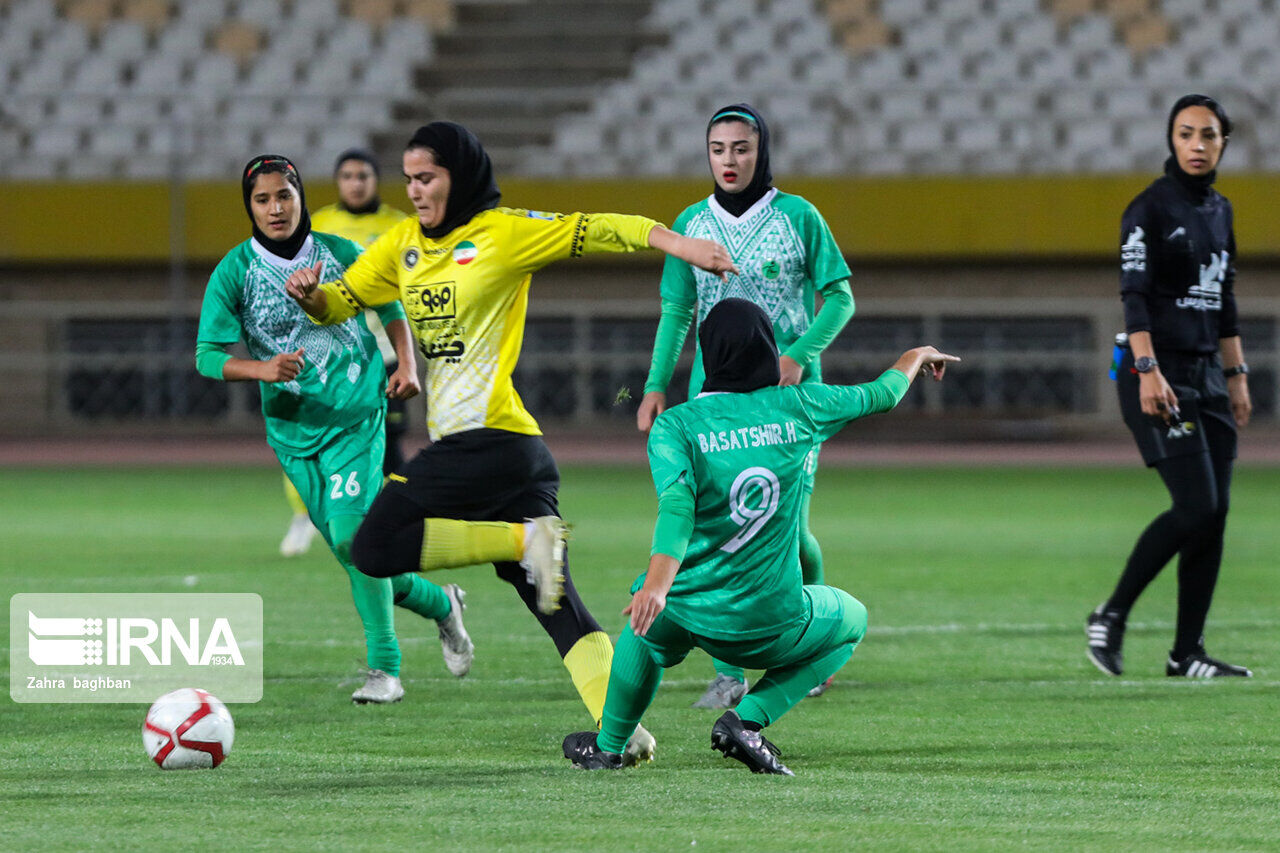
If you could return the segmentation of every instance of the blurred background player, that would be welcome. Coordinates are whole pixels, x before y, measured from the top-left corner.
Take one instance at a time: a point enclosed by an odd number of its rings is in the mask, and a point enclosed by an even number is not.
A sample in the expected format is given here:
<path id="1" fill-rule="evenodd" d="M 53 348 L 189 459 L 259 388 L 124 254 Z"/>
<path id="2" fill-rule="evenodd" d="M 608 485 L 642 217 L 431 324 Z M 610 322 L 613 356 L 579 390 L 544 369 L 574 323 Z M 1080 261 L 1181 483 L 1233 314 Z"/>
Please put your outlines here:
<path id="1" fill-rule="evenodd" d="M 361 148 L 350 148 L 339 155 L 334 166 L 334 177 L 339 201 L 320 208 L 311 215 L 312 226 L 316 231 L 345 237 L 365 249 L 384 232 L 407 217 L 405 213 L 381 202 L 379 195 L 380 170 L 373 153 Z M 286 496 L 294 513 L 288 529 L 280 544 L 280 552 L 285 557 L 301 555 L 308 550 L 316 530 L 296 489 L 286 475 L 284 482 Z M 393 472 L 404 460 L 400 440 L 407 428 L 406 400 L 394 397 L 387 400 L 385 453 L 383 463 L 383 475 Z M 376 312 L 365 310 L 365 323 L 377 340 L 387 374 L 394 375 L 397 369 L 396 353 Z"/>
<path id="2" fill-rule="evenodd" d="M 521 349 L 532 273 L 552 262 L 596 252 L 619 252 L 654 247 L 720 273 L 735 269 L 725 248 L 715 243 L 680 236 L 645 218 L 615 214 L 556 214 L 496 207 L 501 197 L 487 152 L 468 129 L 452 122 L 432 122 L 415 132 L 402 156 L 407 192 L 419 216 L 392 229 L 336 280 L 324 270 L 302 268 L 288 280 L 289 293 L 320 323 L 342 323 L 362 308 L 402 300 L 427 363 L 426 386 L 430 444 L 390 478 L 354 541 L 353 554 L 359 570 L 379 576 L 492 561 L 499 577 L 510 583 L 553 641 L 594 722 L 600 721 L 612 653 L 610 639 L 586 608 L 572 582 L 564 554 L 564 528 L 558 517 L 559 473 L 538 426 L 515 391 L 511 377 Z M 646 746 L 637 745 L 637 758 L 652 755 L 652 738 L 645 733 Z M 492 523 L 464 525 L 460 519 Z"/>
<path id="3" fill-rule="evenodd" d="M 666 391 L 695 311 L 700 324 L 714 305 L 728 297 L 744 298 L 760 306 L 769 315 L 780 348 L 780 385 L 821 381 L 820 355 L 853 316 L 854 303 L 849 284 L 850 270 L 820 212 L 804 198 L 781 192 L 772 185 L 768 128 L 762 116 L 748 104 L 733 104 L 715 112 L 706 131 L 707 156 L 714 180 L 713 195 L 685 209 L 672 225 L 675 232 L 714 240 L 727 246 L 740 272 L 725 280 L 698 270 L 674 256 L 666 259 L 661 285 L 662 309 L 649 375 L 637 417 L 638 427 L 645 432 L 666 406 Z M 801 485 L 804 494 L 800 510 L 800 562 L 806 585 L 824 582 L 821 548 L 808 522 L 819 448 L 815 445 Z M 744 670 L 723 661 L 715 661 L 716 675 L 694 707 L 733 708 L 747 690 Z M 689 400 L 697 396 L 703 383 L 701 350 L 696 351 L 689 386 Z M 815 315 L 815 292 L 823 294 L 823 308 Z M 819 695 L 829 684 L 816 685 L 813 695 Z"/>
<path id="4" fill-rule="evenodd" d="M 1171 108 L 1165 132 L 1170 153 L 1162 176 L 1140 193 L 1123 213 L 1121 233 L 1121 288 L 1128 344 L 1117 367 L 1117 387 L 1122 413 L 1147 466 L 1156 468 L 1172 500 L 1172 507 L 1155 518 L 1139 537 L 1111 597 L 1087 618 L 1088 657 L 1101 670 L 1116 677 L 1123 672 L 1122 645 L 1127 616 L 1139 596 L 1175 554 L 1179 556 L 1176 637 L 1165 668 L 1168 676 L 1198 677 L 1251 676 L 1251 671 L 1207 656 L 1202 634 L 1219 574 L 1238 428 L 1247 425 L 1252 410 L 1234 289 L 1236 249 L 1231 203 L 1213 188 L 1217 167 L 1233 127 L 1224 109 L 1210 97 L 1194 94 L 1181 97 Z"/>
<path id="5" fill-rule="evenodd" d="M 357 257 L 361 249 L 348 239 L 311 231 L 301 179 L 292 161 L 277 155 L 260 155 L 249 162 L 242 173 L 242 193 L 254 235 L 227 254 L 211 275 L 201 310 L 197 346 L 197 369 L 207 377 L 229 381 L 259 380 L 268 440 L 289 480 L 298 486 L 309 515 L 349 577 L 353 600 L 364 629 L 370 673 L 351 698 L 359 704 L 396 702 L 405 694 L 399 677 L 401 654 L 394 627 L 393 603 L 437 622 L 446 664 L 453 674 L 462 677 L 470 668 L 474 649 L 462 623 L 463 593 L 456 585 L 441 588 L 412 573 L 376 579 L 358 571 L 351 559 L 351 541 L 382 482 L 385 397 L 407 398 L 420 392 L 409 329 L 400 302 L 390 301 L 378 310 L 400 358 L 400 368 L 388 379 L 373 338 L 359 315 L 327 328 L 312 323 L 284 290 L 285 279 L 297 267 L 324 269 L 329 275 L 340 275 Z M 251 358 L 233 358 L 225 350 L 243 337 Z"/>
<path id="6" fill-rule="evenodd" d="M 810 451 L 854 419 L 894 408 L 922 368 L 941 380 L 947 363 L 959 360 L 927 346 L 907 351 L 876 381 L 851 387 L 808 383 L 782 388 L 772 320 L 753 302 L 729 297 L 710 309 L 698 331 L 706 374 L 702 395 L 657 417 L 649 434 L 648 453 L 659 504 L 648 571 L 633 584 L 629 615 L 616 651 L 601 731 L 570 734 L 563 743 L 564 755 L 587 770 L 621 768 L 623 745 L 653 700 L 665 668 L 677 665 L 696 646 L 722 661 L 766 671 L 734 709 L 726 711 L 712 727 L 712 746 L 758 773 L 792 775 L 762 732 L 846 663 L 867 629 L 867 608 L 843 590 L 802 582 L 796 528 L 800 520 Z"/>

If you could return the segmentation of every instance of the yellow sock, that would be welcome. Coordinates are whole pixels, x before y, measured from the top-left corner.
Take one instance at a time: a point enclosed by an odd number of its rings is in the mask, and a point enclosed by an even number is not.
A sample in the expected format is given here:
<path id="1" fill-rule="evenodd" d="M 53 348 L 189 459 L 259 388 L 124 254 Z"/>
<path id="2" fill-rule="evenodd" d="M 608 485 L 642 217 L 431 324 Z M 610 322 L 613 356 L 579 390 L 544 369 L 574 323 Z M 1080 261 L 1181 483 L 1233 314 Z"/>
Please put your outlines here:
<path id="1" fill-rule="evenodd" d="M 563 660 L 573 682 L 597 727 L 601 723 L 611 668 L 613 649 L 609 636 L 600 630 L 581 637 L 570 649 Z"/>
<path id="2" fill-rule="evenodd" d="M 523 555 L 524 527 L 522 523 L 461 521 L 452 519 L 429 518 L 424 520 L 424 533 L 420 564 L 423 571 L 493 562 L 518 561 Z"/>
<path id="3" fill-rule="evenodd" d="M 299 492 L 287 475 L 283 476 L 286 498 L 295 515 L 301 514 L 306 515 L 308 511 L 301 497 Z"/>

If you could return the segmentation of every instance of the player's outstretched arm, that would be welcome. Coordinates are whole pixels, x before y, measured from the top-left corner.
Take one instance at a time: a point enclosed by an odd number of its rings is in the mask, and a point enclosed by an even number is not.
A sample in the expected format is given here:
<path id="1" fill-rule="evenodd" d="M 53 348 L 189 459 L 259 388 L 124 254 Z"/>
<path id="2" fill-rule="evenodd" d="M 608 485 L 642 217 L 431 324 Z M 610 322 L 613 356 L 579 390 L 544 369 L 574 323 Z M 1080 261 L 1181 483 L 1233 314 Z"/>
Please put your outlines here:
<path id="1" fill-rule="evenodd" d="M 902 372 L 910 383 L 917 375 L 927 372 L 931 374 L 935 381 L 941 381 L 944 375 L 947 363 L 962 361 L 956 356 L 942 353 L 932 346 L 922 346 L 905 351 L 890 368 Z"/>
<path id="2" fill-rule="evenodd" d="M 733 262 L 727 248 L 713 241 L 684 236 L 661 226 L 655 226 L 649 233 L 649 246 L 714 274 L 727 281 L 728 273 L 738 274 L 739 270 Z"/>
<path id="3" fill-rule="evenodd" d="M 286 291 L 303 309 L 310 316 L 318 319 L 324 316 L 327 310 L 327 295 L 320 289 L 323 261 L 318 261 L 311 267 L 304 267 L 297 270 L 290 275 L 285 284 Z"/>

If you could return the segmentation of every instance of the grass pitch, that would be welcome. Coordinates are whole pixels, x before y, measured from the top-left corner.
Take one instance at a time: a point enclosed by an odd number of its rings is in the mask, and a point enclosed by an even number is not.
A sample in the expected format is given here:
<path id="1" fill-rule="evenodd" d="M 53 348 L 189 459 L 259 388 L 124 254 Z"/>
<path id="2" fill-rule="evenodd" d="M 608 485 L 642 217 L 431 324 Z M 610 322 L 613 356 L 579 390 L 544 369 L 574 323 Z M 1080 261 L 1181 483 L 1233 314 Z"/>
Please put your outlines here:
<path id="1" fill-rule="evenodd" d="M 1162 677 L 1173 628 L 1173 569 L 1157 580 L 1132 615 L 1123 680 L 1103 677 L 1084 658 L 1083 617 L 1107 593 L 1135 536 L 1165 500 L 1156 476 L 1141 470 L 821 470 L 812 520 L 826 556 L 827 581 L 851 591 L 871 609 L 871 631 L 826 697 L 805 701 L 769 731 L 796 778 L 759 777 L 708 749 L 714 713 L 690 709 L 713 670 L 703 654 L 670 671 L 645 722 L 658 739 L 657 762 L 632 772 L 574 772 L 560 754 L 561 737 L 590 724 L 551 645 L 513 593 L 484 567 L 437 574 L 469 591 L 467 625 L 478 647 L 474 670 L 460 682 L 443 669 L 433 625 L 398 611 L 407 699 L 391 708 L 350 705 L 364 651 L 344 575 L 319 543 L 306 557 L 285 561 L 274 551 L 287 520 L 278 471 L 268 469 L 8 470 L 0 503 L 0 581 L 5 592 L 258 592 L 264 597 L 266 695 L 255 705 L 232 705 L 238 733 L 230 759 L 214 772 L 161 772 L 148 762 L 139 740 L 144 705 L 24 705 L 0 701 L 0 811 L 5 849 L 200 847 L 204 849 L 716 850 L 1275 849 L 1280 842 L 1280 583 L 1276 583 L 1280 472 L 1244 466 L 1237 473 L 1223 574 L 1209 626 L 1209 651 L 1254 668 L 1255 679 L 1199 683 Z M 576 527 L 571 557 L 574 578 L 597 618 L 616 635 L 629 584 L 646 562 L 655 501 L 643 470 L 570 467 L 564 471 L 563 511 Z"/>

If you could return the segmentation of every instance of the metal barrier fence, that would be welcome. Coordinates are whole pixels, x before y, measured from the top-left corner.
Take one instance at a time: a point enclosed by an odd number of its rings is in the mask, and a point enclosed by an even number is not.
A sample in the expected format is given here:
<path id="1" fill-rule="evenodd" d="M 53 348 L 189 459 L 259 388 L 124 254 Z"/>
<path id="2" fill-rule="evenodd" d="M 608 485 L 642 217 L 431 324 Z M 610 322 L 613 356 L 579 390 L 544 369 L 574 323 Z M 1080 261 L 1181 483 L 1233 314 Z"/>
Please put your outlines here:
<path id="1" fill-rule="evenodd" d="M 1086 426 L 1116 417 L 1114 395 L 1106 375 L 1120 312 L 1111 299 L 982 298 L 932 301 L 860 299 L 857 316 L 823 356 L 824 377 L 835 384 L 871 380 L 908 347 L 927 342 L 961 355 L 964 360 L 944 384 L 916 383 L 903 405 L 934 415 L 1011 419 L 1034 431 L 1038 425 Z M 198 304 L 143 301 L 8 302 L 6 317 L 24 322 L 26 348 L 0 350 L 0 388 L 4 388 L 6 427 L 24 432 L 69 431 L 110 423 L 127 425 L 153 422 L 249 429 L 259 423 L 257 383 L 217 383 L 195 373 L 193 352 Z M 630 420 L 643 390 L 657 321 L 655 300 L 578 300 L 533 298 L 522 352 L 515 385 L 532 412 L 543 421 L 589 427 Z M 1275 419 L 1280 368 L 1280 299 L 1252 300 L 1242 326 L 1246 352 L 1253 371 L 1250 382 L 1258 418 Z M 682 399 L 691 359 L 690 339 L 671 388 L 671 403 Z"/>

